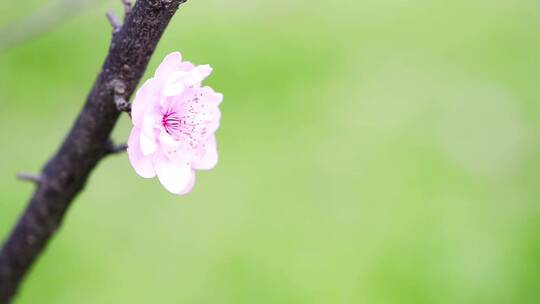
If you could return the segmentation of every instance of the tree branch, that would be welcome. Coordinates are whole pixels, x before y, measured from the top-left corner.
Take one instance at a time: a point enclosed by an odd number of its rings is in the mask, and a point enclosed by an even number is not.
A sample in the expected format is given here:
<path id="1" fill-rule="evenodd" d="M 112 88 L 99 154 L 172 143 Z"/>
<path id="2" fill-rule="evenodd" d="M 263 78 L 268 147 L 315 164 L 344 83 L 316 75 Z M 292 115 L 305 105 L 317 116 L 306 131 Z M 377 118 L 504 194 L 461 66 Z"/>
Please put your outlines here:
<path id="1" fill-rule="evenodd" d="M 83 108 L 60 148 L 44 167 L 40 175 L 40 181 L 27 207 L 4 244 L 0 254 L 0 303 L 9 303 L 16 292 L 23 278 L 61 224 L 63 218 L 72 201 L 83 188 L 90 173 L 110 148 L 109 139 L 112 130 L 120 114 L 115 103 L 115 89 L 109 84 L 114 80 L 121 80 L 125 86 L 124 98 L 129 99 L 141 78 L 160 38 L 177 8 L 184 0 L 138 0 L 127 16 L 123 26 L 113 36 L 107 57 Z"/>

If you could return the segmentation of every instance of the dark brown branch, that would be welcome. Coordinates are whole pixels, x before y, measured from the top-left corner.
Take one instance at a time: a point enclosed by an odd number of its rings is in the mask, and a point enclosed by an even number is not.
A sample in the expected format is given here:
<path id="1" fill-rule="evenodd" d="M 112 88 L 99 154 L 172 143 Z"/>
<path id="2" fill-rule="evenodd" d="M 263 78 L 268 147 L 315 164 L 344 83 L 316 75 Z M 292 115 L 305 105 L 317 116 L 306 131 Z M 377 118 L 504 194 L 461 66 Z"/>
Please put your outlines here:
<path id="1" fill-rule="evenodd" d="M 111 81 L 111 85 L 113 89 L 114 95 L 114 101 L 116 105 L 118 111 L 123 112 L 127 112 L 129 115 L 131 111 L 131 105 L 126 99 L 126 90 L 125 83 L 122 81 L 118 79 L 113 79 L 115 80 Z"/>
<path id="2" fill-rule="evenodd" d="M 131 111 L 131 104 L 123 97 L 119 96 L 115 96 L 114 98 L 116 106 L 117 106 L 117 110 L 121 112 L 127 112 L 129 115 Z"/>
<path id="3" fill-rule="evenodd" d="M 184 0 L 138 0 L 126 19 L 119 32 L 113 35 L 108 55 L 83 108 L 60 148 L 44 167 L 40 175 L 41 180 L 27 207 L 4 244 L 0 254 L 0 303 L 9 303 L 16 292 L 23 278 L 61 224 L 64 215 L 74 198 L 83 189 L 89 175 L 99 161 L 106 153 L 111 132 L 120 114 L 114 100 L 116 90 L 110 85 L 113 80 L 121 80 L 125 86 L 124 99 L 129 99 L 143 74 L 159 40 L 175 11 Z"/>

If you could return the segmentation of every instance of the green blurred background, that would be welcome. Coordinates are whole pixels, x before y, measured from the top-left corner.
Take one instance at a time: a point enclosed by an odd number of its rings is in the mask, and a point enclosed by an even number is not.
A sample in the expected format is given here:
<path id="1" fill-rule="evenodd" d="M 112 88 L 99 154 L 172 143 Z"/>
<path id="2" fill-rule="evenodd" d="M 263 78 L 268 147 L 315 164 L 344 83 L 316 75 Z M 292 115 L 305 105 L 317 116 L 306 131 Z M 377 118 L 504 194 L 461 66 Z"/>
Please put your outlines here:
<path id="1" fill-rule="evenodd" d="M 220 163 L 214 170 L 199 173 L 193 193 L 180 197 L 168 194 L 156 180 L 145 180 L 135 175 L 125 155 L 108 158 L 95 170 L 84 192 L 77 198 L 60 230 L 27 278 L 16 303 L 524 303 L 540 303 L 540 89 L 540 2 L 531 0 L 462 0 L 258 1 L 189 0 L 175 16 L 150 63 L 146 79 L 168 52 L 180 50 L 186 59 L 198 64 L 210 63 L 215 71 L 207 83 L 224 94 L 222 126 L 218 133 Z M 31 195 L 33 186 L 15 179 L 17 171 L 37 172 L 57 147 L 79 111 L 103 61 L 111 35 L 104 12 L 122 7 L 116 0 L 88 1 L 40 36 L 0 52 L 0 239 L 4 239 Z M 0 27 L 12 24 L 44 6 L 39 0 L 1 2 Z M 114 133 L 115 141 L 126 141 L 131 123 L 124 115 Z M 23 27 L 16 26 L 10 34 L 23 35 Z"/>

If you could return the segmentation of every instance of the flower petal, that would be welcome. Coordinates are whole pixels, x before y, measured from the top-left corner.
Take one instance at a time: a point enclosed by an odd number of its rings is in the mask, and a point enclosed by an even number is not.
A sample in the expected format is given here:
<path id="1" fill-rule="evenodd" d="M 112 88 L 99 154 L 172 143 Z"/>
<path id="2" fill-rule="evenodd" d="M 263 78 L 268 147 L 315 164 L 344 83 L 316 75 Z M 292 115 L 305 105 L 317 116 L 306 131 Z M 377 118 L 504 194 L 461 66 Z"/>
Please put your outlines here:
<path id="1" fill-rule="evenodd" d="M 190 181 L 186 187 L 179 193 L 177 194 L 183 195 L 188 193 L 191 192 L 192 189 L 195 183 L 196 178 L 195 177 L 195 170 L 191 170 L 192 177 L 191 177 Z"/>
<path id="2" fill-rule="evenodd" d="M 164 154 L 164 155 L 170 159 L 177 158 L 178 158 L 179 149 L 181 144 L 180 141 L 175 140 L 167 131 L 163 130 L 162 130 L 159 136 L 159 142 L 161 150 Z"/>
<path id="3" fill-rule="evenodd" d="M 207 86 L 201 88 L 200 94 L 202 94 L 202 95 L 206 101 L 217 106 L 223 101 L 223 94 L 216 92 L 211 88 Z"/>
<path id="4" fill-rule="evenodd" d="M 193 176 L 191 171 L 192 171 L 190 164 L 180 160 L 171 160 L 161 154 L 154 159 L 154 167 L 156 171 L 158 177 L 162 185 L 169 191 L 176 194 L 182 194 L 185 189 L 190 185 Z"/>
<path id="5" fill-rule="evenodd" d="M 212 70 L 212 68 L 208 65 L 200 65 L 196 67 L 185 77 L 185 80 L 186 86 L 200 86 L 200 83 L 207 77 L 211 74 Z"/>
<path id="6" fill-rule="evenodd" d="M 192 163 L 192 168 L 199 170 L 208 170 L 213 168 L 217 165 L 218 159 L 217 149 L 215 136 L 211 136 L 205 144 L 205 150 L 203 155 L 197 160 Z"/>
<path id="7" fill-rule="evenodd" d="M 132 166 L 138 175 L 144 178 L 153 178 L 156 174 L 152 162 L 152 156 L 147 156 L 143 155 L 139 144 L 140 130 L 134 126 L 129 137 L 127 151 L 129 160 Z"/>
<path id="8" fill-rule="evenodd" d="M 160 82 L 166 81 L 169 76 L 175 71 L 180 69 L 182 65 L 182 57 L 180 52 L 173 52 L 166 56 L 159 66 L 156 70 L 155 74 L 154 74 L 156 78 L 158 78 Z"/>
<path id="9" fill-rule="evenodd" d="M 192 63 L 188 61 L 183 61 L 180 65 L 180 66 L 179 70 L 186 71 L 186 72 L 190 71 L 195 68 L 195 65 Z"/>
<path id="10" fill-rule="evenodd" d="M 140 142 L 140 146 L 141 150 L 144 155 L 149 155 L 155 152 L 158 148 L 155 136 L 154 129 L 155 119 L 156 119 L 155 115 L 145 114 L 143 122 L 143 127 L 141 130 Z"/>
<path id="11" fill-rule="evenodd" d="M 199 72 L 202 77 L 202 79 L 204 79 L 210 75 L 212 73 L 213 69 L 210 65 L 206 64 L 204 65 L 199 65 L 197 68 Z"/>
<path id="12" fill-rule="evenodd" d="M 142 127 L 144 115 L 148 112 L 157 112 L 160 98 L 159 86 L 157 82 L 154 78 L 151 78 L 146 81 L 137 92 L 131 106 L 131 111 L 132 121 L 135 126 Z"/>
<path id="13" fill-rule="evenodd" d="M 169 96 L 175 96 L 179 95 L 183 93 L 185 87 L 183 83 L 179 82 L 175 82 L 166 85 L 163 90 L 163 95 L 168 97 Z"/>

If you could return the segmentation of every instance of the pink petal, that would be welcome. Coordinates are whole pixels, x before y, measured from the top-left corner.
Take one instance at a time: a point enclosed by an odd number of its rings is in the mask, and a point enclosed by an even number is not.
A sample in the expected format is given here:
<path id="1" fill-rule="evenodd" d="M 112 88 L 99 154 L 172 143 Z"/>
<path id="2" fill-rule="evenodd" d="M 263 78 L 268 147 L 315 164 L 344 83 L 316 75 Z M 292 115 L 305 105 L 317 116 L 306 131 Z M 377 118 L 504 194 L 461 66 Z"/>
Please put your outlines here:
<path id="1" fill-rule="evenodd" d="M 219 123 L 219 122 L 221 118 L 221 113 L 220 109 L 216 106 L 212 107 L 208 107 L 210 108 L 210 120 L 211 122 L 215 122 Z"/>
<path id="2" fill-rule="evenodd" d="M 154 74 L 157 79 L 161 82 L 166 81 L 169 76 L 175 71 L 179 70 L 182 65 L 182 55 L 178 52 L 173 52 L 166 56 L 162 62 L 156 70 L 155 74 Z"/>
<path id="3" fill-rule="evenodd" d="M 128 142 L 128 146 L 127 151 L 129 160 L 132 166 L 138 175 L 144 178 L 153 178 L 156 174 L 153 167 L 152 162 L 152 156 L 147 156 L 143 155 L 140 149 L 139 141 L 140 131 L 137 127 L 134 127 L 131 132 Z"/>
<path id="4" fill-rule="evenodd" d="M 186 87 L 193 87 L 191 86 L 199 87 L 201 82 L 212 72 L 212 68 L 208 65 L 201 65 L 196 67 L 185 70 L 180 69 L 171 72 L 167 77 L 165 85 L 163 89 L 163 96 L 175 96 L 179 95 L 183 93 Z"/>
<path id="5" fill-rule="evenodd" d="M 178 157 L 178 153 L 181 143 L 181 142 L 176 140 L 169 134 L 164 130 L 162 130 L 158 137 L 161 150 L 169 159 L 176 158 Z"/>
<path id="6" fill-rule="evenodd" d="M 131 110 L 132 121 L 135 126 L 142 127 L 144 115 L 148 112 L 157 112 L 158 108 L 159 100 L 160 96 L 159 87 L 157 81 L 153 78 L 147 80 L 137 92 L 135 98 L 132 103 Z"/>
<path id="7" fill-rule="evenodd" d="M 176 194 L 182 194 L 184 190 L 188 187 L 191 182 L 193 176 L 190 164 L 180 160 L 171 160 L 161 154 L 154 159 L 154 167 L 156 171 L 158 177 L 162 185 L 169 191 Z"/>
<path id="8" fill-rule="evenodd" d="M 208 140 L 205 145 L 205 149 L 204 153 L 201 158 L 193 162 L 192 165 L 193 168 L 199 170 L 208 170 L 213 168 L 217 165 L 218 159 L 217 149 L 215 136 L 211 136 Z"/>
<path id="9" fill-rule="evenodd" d="M 220 124 L 221 113 L 218 107 L 214 106 L 207 106 L 207 107 L 210 111 L 210 112 L 207 116 L 206 122 L 204 127 L 206 128 L 206 134 L 211 135 L 213 135 L 217 130 L 219 128 Z"/>
<path id="10" fill-rule="evenodd" d="M 179 193 L 177 194 L 183 195 L 188 193 L 191 192 L 192 189 L 195 183 L 196 178 L 195 177 L 195 170 L 191 170 L 192 177 L 191 177 L 190 181 L 186 187 Z"/>
<path id="11" fill-rule="evenodd" d="M 188 86 L 192 85 L 196 85 L 200 86 L 200 83 L 207 77 L 211 74 L 212 70 L 212 68 L 208 65 L 200 65 L 194 68 L 186 80 L 186 83 Z"/>
<path id="12" fill-rule="evenodd" d="M 143 126 L 141 130 L 140 141 L 140 146 L 141 150 L 144 155 L 148 155 L 152 154 L 157 150 L 158 146 L 156 141 L 154 128 L 156 117 L 155 115 L 145 114 L 143 122 Z"/>
<path id="13" fill-rule="evenodd" d="M 205 65 L 200 65 L 197 67 L 199 71 L 199 72 L 203 77 L 203 79 L 207 77 L 211 74 L 213 70 L 211 66 L 207 64 Z"/>
<path id="14" fill-rule="evenodd" d="M 180 66 L 180 70 L 185 71 L 190 71 L 195 68 L 195 65 L 192 63 L 187 61 L 183 61 L 185 62 L 182 62 Z"/>
<path id="15" fill-rule="evenodd" d="M 164 87 L 163 91 L 163 95 L 168 97 L 171 96 L 176 96 L 182 94 L 185 88 L 184 84 L 179 82 L 175 82 L 175 83 L 168 84 Z"/>
<path id="16" fill-rule="evenodd" d="M 217 106 L 223 101 L 223 94 L 215 92 L 213 89 L 207 86 L 201 88 L 201 92 L 206 101 Z"/>

